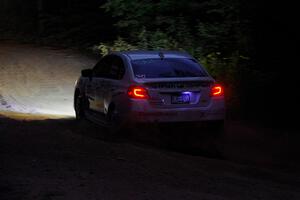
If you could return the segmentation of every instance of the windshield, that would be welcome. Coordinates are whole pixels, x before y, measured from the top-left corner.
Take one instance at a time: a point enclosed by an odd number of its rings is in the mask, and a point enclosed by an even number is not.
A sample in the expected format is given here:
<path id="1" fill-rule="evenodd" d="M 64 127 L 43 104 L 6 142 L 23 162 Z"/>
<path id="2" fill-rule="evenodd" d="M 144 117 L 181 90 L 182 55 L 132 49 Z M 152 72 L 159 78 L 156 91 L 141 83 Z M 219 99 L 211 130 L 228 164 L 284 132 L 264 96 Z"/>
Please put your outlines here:
<path id="1" fill-rule="evenodd" d="M 150 59 L 134 60 L 132 61 L 132 65 L 135 77 L 138 78 L 167 78 L 188 77 L 203 77 L 208 76 L 207 72 L 205 71 L 201 65 L 194 60 L 193 59 L 183 58 L 165 58 L 163 59 Z"/>

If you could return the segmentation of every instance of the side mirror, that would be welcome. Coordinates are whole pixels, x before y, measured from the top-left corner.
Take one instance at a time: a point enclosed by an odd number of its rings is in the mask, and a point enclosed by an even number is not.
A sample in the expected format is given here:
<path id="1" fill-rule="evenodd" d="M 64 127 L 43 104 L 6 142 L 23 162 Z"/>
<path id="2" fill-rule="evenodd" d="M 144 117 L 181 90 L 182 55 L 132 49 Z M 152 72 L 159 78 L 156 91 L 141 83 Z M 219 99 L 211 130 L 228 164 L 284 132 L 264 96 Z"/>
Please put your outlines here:
<path id="1" fill-rule="evenodd" d="M 83 77 L 92 78 L 93 71 L 91 70 L 93 69 L 85 69 L 81 71 L 81 76 Z"/>

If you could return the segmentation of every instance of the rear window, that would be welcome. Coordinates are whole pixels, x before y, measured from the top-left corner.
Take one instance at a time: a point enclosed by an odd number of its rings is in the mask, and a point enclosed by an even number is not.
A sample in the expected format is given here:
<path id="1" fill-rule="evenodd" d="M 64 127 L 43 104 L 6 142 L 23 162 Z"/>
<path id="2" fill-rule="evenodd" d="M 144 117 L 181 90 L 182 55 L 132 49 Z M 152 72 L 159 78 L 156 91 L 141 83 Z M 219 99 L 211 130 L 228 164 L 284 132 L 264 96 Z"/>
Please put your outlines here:
<path id="1" fill-rule="evenodd" d="M 138 78 L 168 78 L 189 77 L 203 77 L 208 76 L 208 75 L 201 65 L 194 60 L 193 59 L 175 58 L 166 58 L 162 59 L 150 59 L 134 60 L 132 61 L 132 65 L 135 77 Z"/>

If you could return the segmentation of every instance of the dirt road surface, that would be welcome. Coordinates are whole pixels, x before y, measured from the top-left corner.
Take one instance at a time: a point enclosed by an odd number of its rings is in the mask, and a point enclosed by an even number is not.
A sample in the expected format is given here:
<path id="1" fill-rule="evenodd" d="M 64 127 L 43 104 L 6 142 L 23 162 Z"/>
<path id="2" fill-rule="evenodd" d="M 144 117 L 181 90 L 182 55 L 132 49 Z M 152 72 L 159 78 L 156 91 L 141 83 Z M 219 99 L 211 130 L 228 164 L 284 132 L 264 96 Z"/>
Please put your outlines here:
<path id="1" fill-rule="evenodd" d="M 171 141 L 173 132 L 167 133 L 170 137 L 159 144 L 160 134 L 147 133 L 124 137 L 114 141 L 104 140 L 105 130 L 88 122 L 76 123 L 72 115 L 73 83 L 82 69 L 92 65 L 95 61 L 72 51 L 12 44 L 3 42 L 0 47 L 0 200 L 23 199 L 57 200 L 62 199 L 78 200 L 95 199 L 167 199 L 198 199 L 300 199 L 300 186 L 299 153 L 298 136 L 294 133 L 286 133 L 239 122 L 228 122 L 226 135 L 218 143 L 222 153 L 221 157 L 216 158 L 208 157 L 198 152 L 189 152 L 174 149 L 163 143 Z M 176 144 L 182 143 L 179 138 Z"/>
<path id="2" fill-rule="evenodd" d="M 92 67 L 96 61 L 69 50 L 55 50 L 54 48 L 40 47 L 39 48 L 27 45 L 17 45 L 13 43 L 0 43 L 0 71 L 1 75 L 0 82 L 0 110 L 13 111 L 13 112 L 26 113 L 64 115 L 74 115 L 72 103 L 75 82 L 80 74 L 81 69 Z"/>

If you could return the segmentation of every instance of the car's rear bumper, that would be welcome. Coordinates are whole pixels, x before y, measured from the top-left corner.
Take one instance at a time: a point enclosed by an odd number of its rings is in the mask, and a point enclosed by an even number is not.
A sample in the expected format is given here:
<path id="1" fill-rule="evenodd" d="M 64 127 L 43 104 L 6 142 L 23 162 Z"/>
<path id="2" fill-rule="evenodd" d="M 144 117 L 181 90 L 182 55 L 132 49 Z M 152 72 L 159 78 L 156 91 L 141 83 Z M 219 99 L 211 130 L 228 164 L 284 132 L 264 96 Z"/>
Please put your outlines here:
<path id="1" fill-rule="evenodd" d="M 140 107 L 140 105 L 133 107 L 126 117 L 128 121 L 129 120 L 133 122 L 185 122 L 208 121 L 215 121 L 224 120 L 225 116 L 225 107 L 223 99 L 217 99 L 212 101 L 210 105 L 206 107 L 179 108 L 172 109 L 158 108 L 148 107 L 144 105 Z"/>

